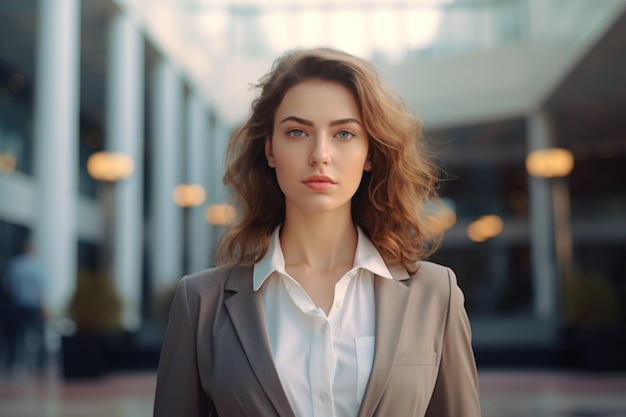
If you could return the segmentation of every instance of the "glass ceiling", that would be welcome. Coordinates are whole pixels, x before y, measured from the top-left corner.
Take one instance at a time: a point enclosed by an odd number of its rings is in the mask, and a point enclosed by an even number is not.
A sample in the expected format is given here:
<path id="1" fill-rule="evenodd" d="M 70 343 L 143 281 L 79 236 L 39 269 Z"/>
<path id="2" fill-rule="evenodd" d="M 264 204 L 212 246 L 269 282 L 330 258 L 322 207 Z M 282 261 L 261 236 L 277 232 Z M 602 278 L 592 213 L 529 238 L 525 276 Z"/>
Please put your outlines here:
<path id="1" fill-rule="evenodd" d="M 421 55 L 437 56 L 484 48 L 519 39 L 523 33 L 522 14 L 523 0 L 420 0 L 404 1 L 382 0 L 267 0 L 225 1 L 221 0 L 183 0 L 183 10 L 197 37 L 205 39 L 205 51 L 214 56 L 232 55 L 247 57 L 276 56 L 292 47 L 328 45 L 337 47 L 366 58 L 393 63 Z"/>

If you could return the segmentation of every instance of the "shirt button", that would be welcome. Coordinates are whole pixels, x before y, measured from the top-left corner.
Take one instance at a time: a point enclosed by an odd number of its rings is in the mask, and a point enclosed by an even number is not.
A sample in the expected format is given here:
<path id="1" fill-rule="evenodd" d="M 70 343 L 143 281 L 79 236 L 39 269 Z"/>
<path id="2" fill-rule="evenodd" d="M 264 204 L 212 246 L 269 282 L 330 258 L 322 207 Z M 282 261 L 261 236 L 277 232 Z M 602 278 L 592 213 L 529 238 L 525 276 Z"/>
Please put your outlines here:
<path id="1" fill-rule="evenodd" d="M 324 392 L 323 391 L 320 395 L 320 397 L 321 401 L 325 403 L 326 402 L 328 401 L 328 394 Z"/>
<path id="2" fill-rule="evenodd" d="M 341 308 L 343 304 L 343 301 L 341 300 L 337 300 L 336 302 L 336 306 L 339 308 Z"/>

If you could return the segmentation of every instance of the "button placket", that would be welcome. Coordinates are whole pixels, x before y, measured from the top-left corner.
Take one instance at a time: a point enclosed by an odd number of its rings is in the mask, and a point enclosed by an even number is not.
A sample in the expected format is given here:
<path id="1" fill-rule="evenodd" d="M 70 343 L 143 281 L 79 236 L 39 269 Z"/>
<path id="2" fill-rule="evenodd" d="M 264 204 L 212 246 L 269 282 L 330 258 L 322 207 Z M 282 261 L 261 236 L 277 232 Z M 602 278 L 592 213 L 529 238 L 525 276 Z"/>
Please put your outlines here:
<path id="1" fill-rule="evenodd" d="M 335 293 L 334 306 L 336 309 L 340 309 L 343 307 L 345 295 L 346 295 L 347 288 L 353 275 L 354 275 L 354 271 L 350 271 L 336 284 L 335 289 Z"/>
<path id="2" fill-rule="evenodd" d="M 313 332 L 314 330 L 313 342 L 311 346 L 311 359 L 309 363 L 310 387 L 315 396 L 315 401 L 313 401 L 314 416 L 332 416 L 332 381 L 333 367 L 330 361 L 332 354 L 332 333 L 329 322 L 325 316 L 312 315 L 314 319 Z"/>

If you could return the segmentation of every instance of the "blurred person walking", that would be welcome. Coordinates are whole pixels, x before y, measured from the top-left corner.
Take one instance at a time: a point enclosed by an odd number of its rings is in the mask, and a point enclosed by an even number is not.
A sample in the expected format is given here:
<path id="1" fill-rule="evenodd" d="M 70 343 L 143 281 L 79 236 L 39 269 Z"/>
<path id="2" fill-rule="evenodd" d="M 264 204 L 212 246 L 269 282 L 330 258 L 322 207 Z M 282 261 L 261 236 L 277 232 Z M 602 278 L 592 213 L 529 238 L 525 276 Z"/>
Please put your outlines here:
<path id="1" fill-rule="evenodd" d="M 21 376 L 25 375 L 30 359 L 34 359 L 34 365 L 37 371 L 41 372 L 45 369 L 47 360 L 47 352 L 45 344 L 44 332 L 45 320 L 47 315 L 44 300 L 44 296 L 46 288 L 46 274 L 43 265 L 35 255 L 35 249 L 31 241 L 26 241 L 21 247 L 21 252 L 9 262 L 4 279 L 5 290 L 9 300 L 9 322 L 8 365 L 14 376 Z M 27 352 L 34 352 L 34 357 L 30 358 Z"/>

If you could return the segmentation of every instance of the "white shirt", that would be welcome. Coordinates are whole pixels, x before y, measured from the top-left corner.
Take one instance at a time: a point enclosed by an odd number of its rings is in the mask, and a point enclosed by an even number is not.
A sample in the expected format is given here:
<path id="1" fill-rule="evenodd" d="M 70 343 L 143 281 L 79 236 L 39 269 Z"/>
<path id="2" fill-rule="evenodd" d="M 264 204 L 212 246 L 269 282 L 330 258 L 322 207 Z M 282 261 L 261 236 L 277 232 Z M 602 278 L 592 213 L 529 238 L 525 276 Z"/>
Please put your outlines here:
<path id="1" fill-rule="evenodd" d="M 371 371 L 374 353 L 375 335 L 375 309 L 373 283 L 374 274 L 390 279 L 393 279 L 380 254 L 366 236 L 357 227 L 358 239 L 353 268 L 336 283 L 332 306 L 327 317 L 322 309 L 317 307 L 298 282 L 287 274 L 277 228 L 273 233 L 267 253 L 254 267 L 254 290 L 261 292 L 268 335 L 276 369 L 293 410 L 298 417 L 352 417 L 357 415 Z"/>

